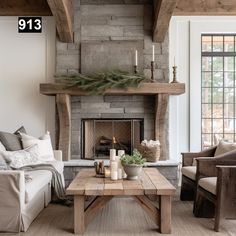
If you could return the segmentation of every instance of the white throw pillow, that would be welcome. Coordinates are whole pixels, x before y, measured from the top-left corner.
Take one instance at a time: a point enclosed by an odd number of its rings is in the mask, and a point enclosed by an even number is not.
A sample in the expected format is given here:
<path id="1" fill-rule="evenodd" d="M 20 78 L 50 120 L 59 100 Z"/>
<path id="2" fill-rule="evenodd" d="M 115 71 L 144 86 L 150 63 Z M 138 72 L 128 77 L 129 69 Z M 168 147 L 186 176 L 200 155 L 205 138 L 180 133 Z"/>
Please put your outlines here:
<path id="1" fill-rule="evenodd" d="M 42 161 L 51 161 L 55 160 L 50 136 L 49 132 L 46 133 L 46 134 L 39 138 L 36 138 L 23 133 L 20 133 L 22 140 L 23 147 L 26 148 L 35 144 L 39 145 L 38 146 L 39 154 L 39 159 Z"/>
<path id="2" fill-rule="evenodd" d="M 1 151 L 0 154 L 6 161 L 7 162 L 9 162 L 10 167 L 17 169 L 18 169 L 24 166 L 33 165 L 42 163 L 39 159 L 39 153 L 37 144 L 32 146 L 27 148 L 23 150 L 13 151 Z"/>
<path id="3" fill-rule="evenodd" d="M 4 145 L 0 142 L 0 151 L 6 151 L 6 149 Z"/>

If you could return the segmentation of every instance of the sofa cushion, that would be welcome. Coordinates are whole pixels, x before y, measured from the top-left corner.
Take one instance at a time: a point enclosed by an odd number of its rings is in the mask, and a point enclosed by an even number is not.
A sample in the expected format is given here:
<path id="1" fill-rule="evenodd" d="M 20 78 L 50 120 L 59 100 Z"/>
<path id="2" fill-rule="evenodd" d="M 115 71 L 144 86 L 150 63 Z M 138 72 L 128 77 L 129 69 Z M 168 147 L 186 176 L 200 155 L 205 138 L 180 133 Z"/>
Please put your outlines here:
<path id="1" fill-rule="evenodd" d="M 197 167 L 195 166 L 184 166 L 186 167 L 182 167 L 181 171 L 183 175 L 193 180 L 196 180 L 196 171 Z"/>
<path id="2" fill-rule="evenodd" d="M 218 145 L 215 152 L 215 156 L 218 156 L 227 152 L 231 151 L 236 150 L 236 143 L 232 143 L 226 142 L 221 140 Z"/>
<path id="3" fill-rule="evenodd" d="M 23 147 L 26 148 L 32 145 L 37 144 L 39 149 L 39 157 L 41 161 L 53 161 L 55 160 L 50 136 L 49 132 L 48 131 L 45 135 L 39 138 L 37 138 L 21 133 L 20 132 L 22 139 Z"/>
<path id="4" fill-rule="evenodd" d="M 14 134 L 6 132 L 0 131 L 0 140 L 1 142 L 8 151 L 14 151 L 22 149 L 21 136 L 20 138 L 19 131 L 26 134 L 25 128 L 22 126 L 14 132 Z"/>
<path id="5" fill-rule="evenodd" d="M 0 156 L 1 156 L 9 163 L 10 167 L 15 168 L 13 169 L 18 169 L 24 166 L 39 164 L 42 162 L 39 159 L 38 145 L 34 145 L 32 146 L 27 148 L 23 150 L 13 151 L 0 151 Z"/>
<path id="6" fill-rule="evenodd" d="M 14 151 L 22 149 L 21 141 L 19 137 L 18 136 L 18 135 L 13 134 L 1 131 L 0 134 L 0 140 L 4 146 L 5 146 L 6 150 L 10 151 Z"/>
<path id="7" fill-rule="evenodd" d="M 4 158 L 0 155 L 0 170 L 6 170 L 10 169 L 10 168 Z"/>
<path id="8" fill-rule="evenodd" d="M 0 151 L 6 151 L 6 149 L 4 145 L 0 142 Z"/>
<path id="9" fill-rule="evenodd" d="M 50 171 L 42 170 L 37 170 L 35 171 L 27 171 L 26 174 L 30 176 L 32 179 L 32 180 L 25 183 L 25 203 L 27 203 L 31 201 L 34 197 L 35 196 L 41 191 L 44 186 L 51 182 L 52 177 L 52 173 Z"/>
<path id="10" fill-rule="evenodd" d="M 216 195 L 216 189 L 217 181 L 217 177 L 208 177 L 206 178 L 201 178 L 198 183 L 200 187 L 201 186 L 204 189 L 213 194 Z"/>

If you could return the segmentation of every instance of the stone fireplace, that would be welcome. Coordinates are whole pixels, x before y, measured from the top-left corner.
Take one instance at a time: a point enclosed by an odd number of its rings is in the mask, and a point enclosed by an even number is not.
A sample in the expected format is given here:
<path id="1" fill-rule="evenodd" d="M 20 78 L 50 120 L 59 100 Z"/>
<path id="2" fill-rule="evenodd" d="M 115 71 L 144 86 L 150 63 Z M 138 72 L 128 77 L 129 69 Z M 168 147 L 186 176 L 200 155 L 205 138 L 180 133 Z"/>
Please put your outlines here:
<path id="1" fill-rule="evenodd" d="M 143 136 L 140 138 L 149 139 L 159 139 L 161 143 L 161 160 L 169 159 L 169 148 L 168 137 L 169 133 L 168 124 L 168 103 L 169 95 L 178 95 L 184 93 L 184 84 L 169 84 L 169 75 L 168 34 L 162 43 L 153 43 L 152 39 L 153 19 L 153 11 L 152 0 L 115 1 L 116 4 L 109 0 L 74 0 L 74 43 L 67 43 L 57 42 L 56 55 L 56 73 L 61 74 L 74 73 L 79 72 L 83 74 L 88 74 L 100 71 L 118 69 L 133 72 L 135 50 L 138 50 L 138 72 L 142 73 L 148 78 L 150 78 L 150 63 L 152 56 L 152 45 L 154 44 L 155 48 L 155 65 L 154 78 L 157 83 L 144 83 L 137 88 L 111 89 L 106 90 L 102 96 L 94 96 L 77 88 L 72 88 L 68 89 L 58 84 L 41 84 L 40 90 L 42 94 L 56 96 L 56 101 L 59 121 L 58 128 L 58 148 L 63 150 L 63 160 L 80 159 L 84 157 L 84 142 L 81 138 L 84 131 L 83 122 L 86 120 L 100 120 L 104 119 L 119 120 L 142 120 L 143 124 Z"/>

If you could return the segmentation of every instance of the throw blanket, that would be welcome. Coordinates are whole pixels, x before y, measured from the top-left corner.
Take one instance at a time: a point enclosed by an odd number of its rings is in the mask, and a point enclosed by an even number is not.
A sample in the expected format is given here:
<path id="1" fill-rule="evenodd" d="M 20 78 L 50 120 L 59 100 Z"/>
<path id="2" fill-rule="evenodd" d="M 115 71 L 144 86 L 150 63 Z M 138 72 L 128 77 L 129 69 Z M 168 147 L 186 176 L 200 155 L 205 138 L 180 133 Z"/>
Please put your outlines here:
<path id="1" fill-rule="evenodd" d="M 36 164 L 38 165 L 33 165 L 21 167 L 20 170 L 28 171 L 41 170 L 46 170 L 51 172 L 52 174 L 52 179 L 51 183 L 56 195 L 58 198 L 59 199 L 65 201 L 63 200 L 67 200 L 66 197 L 65 193 L 65 189 L 63 186 L 63 185 L 60 173 L 50 164 Z"/>

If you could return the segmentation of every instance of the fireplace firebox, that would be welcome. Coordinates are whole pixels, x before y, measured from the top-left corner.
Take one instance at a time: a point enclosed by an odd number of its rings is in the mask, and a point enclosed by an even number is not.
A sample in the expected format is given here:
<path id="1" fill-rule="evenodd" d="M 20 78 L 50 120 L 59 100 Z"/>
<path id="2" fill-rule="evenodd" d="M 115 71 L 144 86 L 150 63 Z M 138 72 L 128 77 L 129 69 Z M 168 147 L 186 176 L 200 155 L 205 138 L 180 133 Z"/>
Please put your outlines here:
<path id="1" fill-rule="evenodd" d="M 104 159 L 109 158 L 109 150 L 112 148 L 125 150 L 126 153 L 130 154 L 140 143 L 143 139 L 144 133 L 144 123 L 143 119 L 82 119 L 82 125 L 81 140 L 82 144 L 81 157 L 85 159 L 93 159 L 98 158 Z"/>

